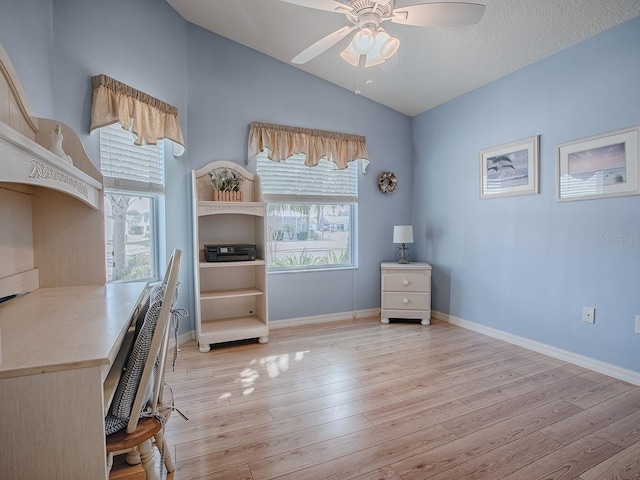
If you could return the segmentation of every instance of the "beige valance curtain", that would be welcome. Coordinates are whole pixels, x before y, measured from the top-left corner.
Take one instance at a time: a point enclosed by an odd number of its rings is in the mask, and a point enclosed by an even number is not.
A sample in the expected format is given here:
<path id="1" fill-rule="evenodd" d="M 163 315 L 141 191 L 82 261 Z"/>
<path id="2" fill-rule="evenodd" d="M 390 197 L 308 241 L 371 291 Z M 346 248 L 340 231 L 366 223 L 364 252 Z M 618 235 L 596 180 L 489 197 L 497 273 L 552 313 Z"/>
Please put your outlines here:
<path id="1" fill-rule="evenodd" d="M 349 162 L 359 159 L 368 160 L 368 153 L 365 145 L 366 137 L 356 135 L 262 123 L 252 122 L 250 126 L 248 149 L 249 159 L 268 149 L 267 154 L 269 159 L 278 162 L 283 161 L 295 154 L 302 154 L 306 155 L 305 164 L 311 167 L 316 166 L 319 160 L 324 157 L 333 162 L 341 169 L 347 168 Z"/>
<path id="2" fill-rule="evenodd" d="M 174 155 L 179 156 L 184 152 L 184 142 L 180 125 L 178 119 L 178 109 L 147 94 L 131 87 L 105 75 L 103 74 L 92 77 L 93 98 L 91 130 L 120 122 L 123 128 L 132 132 L 136 135 L 135 145 L 151 144 L 156 145 L 158 140 L 166 138 L 174 142 Z"/>

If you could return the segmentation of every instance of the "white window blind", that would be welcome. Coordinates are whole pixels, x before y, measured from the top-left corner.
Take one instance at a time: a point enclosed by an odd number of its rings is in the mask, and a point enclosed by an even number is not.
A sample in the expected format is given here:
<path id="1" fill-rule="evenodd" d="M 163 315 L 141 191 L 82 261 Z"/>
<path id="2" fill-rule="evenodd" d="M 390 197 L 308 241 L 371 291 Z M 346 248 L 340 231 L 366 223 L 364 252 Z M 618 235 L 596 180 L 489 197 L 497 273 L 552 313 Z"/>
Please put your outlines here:
<path id="1" fill-rule="evenodd" d="M 339 170 L 333 162 L 321 159 L 317 166 L 311 167 L 304 165 L 304 155 L 296 155 L 283 162 L 275 162 L 268 159 L 266 154 L 262 153 L 257 156 L 257 172 L 261 179 L 263 194 L 266 201 L 291 202 L 299 201 L 310 202 L 318 202 L 353 203 L 357 201 L 358 186 L 357 181 L 357 162 L 350 162 L 348 168 Z"/>
<path id="2" fill-rule="evenodd" d="M 134 145 L 134 137 L 132 133 L 125 130 L 118 123 L 110 126 L 100 128 L 100 149 L 101 171 L 104 176 L 104 188 L 111 189 L 155 193 L 162 193 L 164 188 L 164 142 L 160 139 L 157 145 L 148 145 L 138 146 Z"/>

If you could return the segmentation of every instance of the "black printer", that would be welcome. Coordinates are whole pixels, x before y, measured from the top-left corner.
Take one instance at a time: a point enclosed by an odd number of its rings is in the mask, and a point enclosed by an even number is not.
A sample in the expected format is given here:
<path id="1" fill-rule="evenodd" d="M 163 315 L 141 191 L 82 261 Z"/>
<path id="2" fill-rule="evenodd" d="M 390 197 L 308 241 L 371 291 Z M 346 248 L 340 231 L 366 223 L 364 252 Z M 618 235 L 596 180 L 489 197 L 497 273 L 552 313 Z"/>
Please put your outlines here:
<path id="1" fill-rule="evenodd" d="M 256 244 L 228 244 L 226 245 L 204 245 L 204 254 L 206 262 L 244 261 L 251 261 L 256 260 L 257 254 Z"/>

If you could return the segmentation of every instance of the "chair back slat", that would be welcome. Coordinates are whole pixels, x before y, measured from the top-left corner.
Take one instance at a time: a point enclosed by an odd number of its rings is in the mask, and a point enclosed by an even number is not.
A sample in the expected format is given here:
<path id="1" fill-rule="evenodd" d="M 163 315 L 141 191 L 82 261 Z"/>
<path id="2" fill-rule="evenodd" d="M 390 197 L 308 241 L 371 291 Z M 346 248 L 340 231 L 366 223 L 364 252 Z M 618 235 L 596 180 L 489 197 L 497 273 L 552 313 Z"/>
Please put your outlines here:
<path id="1" fill-rule="evenodd" d="M 127 433 L 132 433 L 137 427 L 139 415 L 145 405 L 146 399 L 146 393 L 153 379 L 153 394 L 151 398 L 150 405 L 153 413 L 156 413 L 164 379 L 165 365 L 171 321 L 171 310 L 175 298 L 182 251 L 175 248 L 168 263 L 163 282 L 166 286 L 158 319 L 152 338 L 148 356 L 145 363 L 138 387 L 127 427 Z M 154 366 L 158 359 L 159 363 L 154 375 Z"/>

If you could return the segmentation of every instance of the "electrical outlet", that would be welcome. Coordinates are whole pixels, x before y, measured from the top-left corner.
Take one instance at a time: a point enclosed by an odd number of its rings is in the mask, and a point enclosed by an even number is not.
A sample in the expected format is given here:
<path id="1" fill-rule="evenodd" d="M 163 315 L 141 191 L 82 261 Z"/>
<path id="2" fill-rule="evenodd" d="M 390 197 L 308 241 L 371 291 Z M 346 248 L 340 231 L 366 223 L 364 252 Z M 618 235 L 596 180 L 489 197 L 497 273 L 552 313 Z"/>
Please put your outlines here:
<path id="1" fill-rule="evenodd" d="M 582 318 L 583 322 L 591 323 L 591 324 L 595 323 L 595 308 L 593 307 L 585 307 L 587 306 L 583 307 L 583 314 Z"/>
<path id="2" fill-rule="evenodd" d="M 635 322 L 635 332 L 636 334 L 640 334 L 640 315 L 636 315 Z"/>

